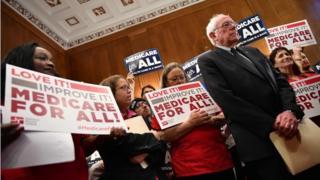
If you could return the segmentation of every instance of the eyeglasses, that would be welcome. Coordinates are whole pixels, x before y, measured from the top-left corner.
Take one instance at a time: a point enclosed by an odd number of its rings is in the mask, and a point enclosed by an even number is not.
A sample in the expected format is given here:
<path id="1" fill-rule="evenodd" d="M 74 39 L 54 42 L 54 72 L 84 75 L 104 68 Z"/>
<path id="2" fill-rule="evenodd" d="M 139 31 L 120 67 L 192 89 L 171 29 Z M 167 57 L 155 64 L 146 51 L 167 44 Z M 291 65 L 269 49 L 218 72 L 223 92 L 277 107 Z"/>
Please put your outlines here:
<path id="1" fill-rule="evenodd" d="M 176 76 L 167 80 L 170 80 L 168 81 L 176 82 L 181 81 L 185 81 L 186 77 L 185 79 L 185 76 Z"/>
<path id="2" fill-rule="evenodd" d="M 128 91 L 132 89 L 127 85 L 123 85 L 125 86 L 122 86 L 118 88 L 117 89 L 125 91 Z"/>
<path id="3" fill-rule="evenodd" d="M 136 108 L 135 109 L 142 107 L 144 105 L 148 105 L 148 103 L 144 101 L 141 101 L 136 104 Z"/>
<path id="4" fill-rule="evenodd" d="M 214 31 L 221 28 L 224 29 L 226 29 L 234 26 L 235 28 L 238 24 L 235 22 L 231 21 L 227 21 L 225 22 L 221 25 L 221 26 L 214 29 Z"/>

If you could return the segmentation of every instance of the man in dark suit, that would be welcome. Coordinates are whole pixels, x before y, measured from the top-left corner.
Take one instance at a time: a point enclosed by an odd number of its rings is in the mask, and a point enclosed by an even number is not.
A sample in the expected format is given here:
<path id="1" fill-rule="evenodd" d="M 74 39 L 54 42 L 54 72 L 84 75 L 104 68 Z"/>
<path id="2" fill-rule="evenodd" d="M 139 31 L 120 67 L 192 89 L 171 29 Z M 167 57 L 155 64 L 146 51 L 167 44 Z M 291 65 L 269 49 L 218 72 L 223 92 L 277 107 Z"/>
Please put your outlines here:
<path id="1" fill-rule="evenodd" d="M 207 34 L 209 39 L 215 48 L 202 54 L 198 60 L 199 66 L 205 82 L 211 95 L 221 107 L 225 114 L 236 142 L 240 157 L 246 166 L 248 179 L 257 180 L 279 180 L 290 179 L 291 177 L 284 163 L 269 139 L 269 132 L 276 131 L 285 138 L 291 138 L 298 132 L 297 128 L 299 121 L 302 117 L 303 113 L 296 104 L 294 92 L 284 77 L 275 71 L 269 64 L 268 60 L 259 50 L 249 47 L 235 47 L 239 39 L 236 29 L 236 24 L 231 17 L 227 15 L 220 14 L 213 17 L 210 21 L 207 27 Z"/>

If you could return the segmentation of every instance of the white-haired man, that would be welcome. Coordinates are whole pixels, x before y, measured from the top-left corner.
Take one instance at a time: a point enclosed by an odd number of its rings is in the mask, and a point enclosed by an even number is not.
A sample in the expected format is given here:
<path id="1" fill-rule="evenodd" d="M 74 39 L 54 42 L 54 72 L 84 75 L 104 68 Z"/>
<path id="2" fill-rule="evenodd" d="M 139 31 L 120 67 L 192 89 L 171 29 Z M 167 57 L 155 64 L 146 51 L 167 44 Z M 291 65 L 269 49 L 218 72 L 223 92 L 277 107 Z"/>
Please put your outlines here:
<path id="1" fill-rule="evenodd" d="M 268 60 L 259 50 L 249 47 L 236 47 L 239 37 L 236 28 L 236 24 L 230 16 L 222 14 L 218 14 L 211 19 L 207 27 L 207 36 L 215 48 L 202 54 L 199 58 L 199 66 L 205 82 L 211 95 L 221 107 L 225 114 L 236 142 L 240 158 L 246 165 L 248 179 L 259 180 L 282 180 L 291 178 L 284 163 L 272 144 L 269 139 L 269 132 L 276 131 L 286 138 L 291 138 L 297 133 L 298 119 L 302 119 L 303 113 L 296 104 L 294 92 L 284 77 L 272 69 L 268 62 Z"/>

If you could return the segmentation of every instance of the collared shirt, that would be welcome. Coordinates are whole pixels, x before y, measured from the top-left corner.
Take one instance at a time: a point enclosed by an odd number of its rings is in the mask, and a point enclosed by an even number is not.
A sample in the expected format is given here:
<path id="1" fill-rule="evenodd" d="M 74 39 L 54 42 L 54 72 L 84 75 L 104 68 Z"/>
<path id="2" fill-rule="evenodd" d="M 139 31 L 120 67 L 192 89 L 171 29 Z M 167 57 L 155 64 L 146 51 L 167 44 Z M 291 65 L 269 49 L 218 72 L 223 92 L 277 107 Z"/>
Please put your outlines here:
<path id="1" fill-rule="evenodd" d="M 216 44 L 215 46 L 222 49 L 227 51 L 228 52 L 233 55 L 232 51 L 231 53 L 231 48 L 229 47 L 224 46 Z"/>
<path id="2" fill-rule="evenodd" d="M 228 52 L 232 55 L 235 55 L 233 54 L 235 53 L 231 52 L 231 48 L 230 47 L 228 47 L 220 45 L 216 45 L 216 47 L 220 48 Z M 238 53 L 236 54 L 238 54 L 244 59 L 248 62 L 250 62 L 252 65 L 252 61 L 249 59 L 247 58 L 249 57 L 247 57 L 241 53 L 237 51 Z M 237 46 L 233 47 L 232 48 L 236 48 L 236 47 Z"/>

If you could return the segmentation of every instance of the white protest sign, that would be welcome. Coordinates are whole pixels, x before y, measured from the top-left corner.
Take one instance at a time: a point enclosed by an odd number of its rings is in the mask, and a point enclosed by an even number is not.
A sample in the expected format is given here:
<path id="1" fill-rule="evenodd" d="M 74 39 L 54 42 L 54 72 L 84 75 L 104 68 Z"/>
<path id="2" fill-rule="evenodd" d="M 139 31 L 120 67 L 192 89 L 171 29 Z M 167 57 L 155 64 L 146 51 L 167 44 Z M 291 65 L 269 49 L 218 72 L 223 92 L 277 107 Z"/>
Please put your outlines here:
<path id="1" fill-rule="evenodd" d="M 268 29 L 270 35 L 266 37 L 265 37 L 268 47 L 270 51 L 278 47 L 285 47 L 289 49 L 291 49 L 296 46 L 300 46 L 301 47 L 317 44 L 316 40 L 308 23 L 306 20 L 302 20 L 300 21 L 299 21 L 283 25 L 271 28 Z"/>
<path id="2" fill-rule="evenodd" d="M 75 151 L 73 142 L 71 134 L 67 133 L 45 132 L 22 132 L 18 139 L 17 139 L 2 150 L 1 155 L 1 164 L 3 169 L 16 168 L 45 165 L 60 163 L 75 161 Z"/>
<path id="3" fill-rule="evenodd" d="M 4 123 L 15 122 L 23 123 L 25 130 L 78 133 L 85 134 L 109 134 L 112 127 L 122 127 L 126 129 L 123 119 L 111 91 L 109 87 L 101 86 L 78 82 L 61 78 L 51 76 L 17 67 L 7 64 L 5 105 L 3 114 L 4 116 Z"/>
<path id="4" fill-rule="evenodd" d="M 182 122 L 188 118 L 192 110 L 198 109 L 205 110 L 209 114 L 213 114 L 221 111 L 218 105 L 214 101 L 209 94 L 203 87 L 200 82 L 193 82 L 170 87 L 148 93 L 146 95 L 147 99 L 158 122 L 162 130 L 163 129 L 168 128 L 178 124 Z"/>
<path id="5" fill-rule="evenodd" d="M 308 118 L 314 117 L 320 115 L 320 75 L 316 75 L 311 77 L 301 80 L 290 83 L 294 90 L 296 95 L 296 100 L 298 104 Z"/>

